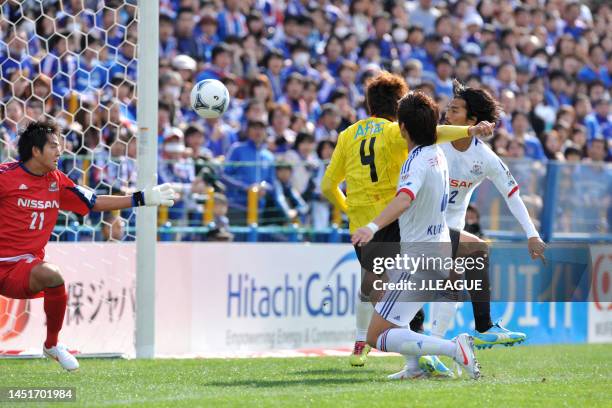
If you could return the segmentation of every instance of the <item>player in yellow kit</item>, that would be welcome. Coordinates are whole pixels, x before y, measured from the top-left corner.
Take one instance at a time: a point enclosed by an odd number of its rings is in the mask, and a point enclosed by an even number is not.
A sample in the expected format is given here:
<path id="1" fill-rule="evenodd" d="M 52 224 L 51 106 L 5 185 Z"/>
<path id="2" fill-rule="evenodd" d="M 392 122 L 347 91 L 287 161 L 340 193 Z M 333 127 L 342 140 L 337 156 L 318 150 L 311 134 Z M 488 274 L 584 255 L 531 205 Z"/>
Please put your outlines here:
<path id="1" fill-rule="evenodd" d="M 408 91 L 408 87 L 402 77 L 383 72 L 369 82 L 366 88 L 366 104 L 370 117 L 359 121 L 347 128 L 339 135 L 337 144 L 322 182 L 322 191 L 326 198 L 348 215 L 350 233 L 366 225 L 380 213 L 395 196 L 400 169 L 407 158 L 407 144 L 401 133 L 396 120 L 398 102 Z M 366 335 L 373 308 L 371 301 L 377 302 L 378 298 L 370 298 L 373 273 L 368 271 L 368 262 L 362 258 L 361 247 L 355 246 L 357 256 L 364 270 L 362 277 L 361 291 L 356 303 L 356 322 L 357 330 L 355 346 L 351 358 L 351 365 L 363 366 L 371 347 L 366 343 Z M 483 122 L 471 127 L 467 126 L 437 126 L 437 143 L 449 142 L 470 136 L 492 133 L 493 125 L 487 122 Z M 372 242 L 400 242 L 398 223 L 394 222 L 376 233 Z M 420 330 L 424 314 L 420 313 L 420 318 L 415 318 L 413 330 Z M 339 186 L 345 179 L 347 192 L 346 197 Z"/>

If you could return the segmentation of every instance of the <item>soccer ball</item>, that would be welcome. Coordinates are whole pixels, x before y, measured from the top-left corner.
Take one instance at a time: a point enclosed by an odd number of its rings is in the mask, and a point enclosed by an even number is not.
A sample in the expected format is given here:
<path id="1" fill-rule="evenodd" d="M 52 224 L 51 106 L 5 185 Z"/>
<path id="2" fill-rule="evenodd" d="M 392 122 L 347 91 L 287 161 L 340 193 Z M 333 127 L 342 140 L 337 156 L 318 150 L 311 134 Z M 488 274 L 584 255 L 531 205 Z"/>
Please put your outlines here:
<path id="1" fill-rule="evenodd" d="M 191 105 L 193 110 L 202 118 L 217 118 L 227 110 L 230 100 L 229 92 L 223 83 L 214 79 L 206 79 L 196 83 L 191 92 Z"/>

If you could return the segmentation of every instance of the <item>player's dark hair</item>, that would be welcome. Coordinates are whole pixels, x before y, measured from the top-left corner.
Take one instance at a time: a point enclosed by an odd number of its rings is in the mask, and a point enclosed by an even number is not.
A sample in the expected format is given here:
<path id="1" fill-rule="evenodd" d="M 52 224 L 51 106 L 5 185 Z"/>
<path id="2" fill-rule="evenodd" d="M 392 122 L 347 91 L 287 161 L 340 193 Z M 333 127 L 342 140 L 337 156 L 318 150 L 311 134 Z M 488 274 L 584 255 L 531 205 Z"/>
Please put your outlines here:
<path id="1" fill-rule="evenodd" d="M 408 133 L 411 140 L 417 145 L 426 146 L 433 145 L 436 141 L 436 129 L 439 116 L 438 106 L 431 97 L 420 91 L 411 91 L 399 101 L 397 113 L 399 124 L 404 126 Z"/>
<path id="2" fill-rule="evenodd" d="M 59 135 L 59 127 L 51 120 L 42 120 L 40 121 L 30 122 L 24 130 L 20 132 L 18 143 L 18 151 L 21 162 L 26 162 L 32 158 L 32 149 L 35 148 L 42 152 L 48 140 L 48 135 L 54 134 Z"/>
<path id="3" fill-rule="evenodd" d="M 467 118 L 476 120 L 476 122 L 486 121 L 496 123 L 499 119 L 501 108 L 498 102 L 486 90 L 473 88 L 462 85 L 458 80 L 453 80 L 453 86 L 454 98 L 458 98 L 464 100 L 466 105 L 466 114 Z"/>
<path id="4" fill-rule="evenodd" d="M 408 91 L 408 86 L 402 77 L 384 71 L 367 82 L 366 87 L 366 106 L 370 116 L 375 116 L 393 120 L 397 117 L 398 102 Z"/>

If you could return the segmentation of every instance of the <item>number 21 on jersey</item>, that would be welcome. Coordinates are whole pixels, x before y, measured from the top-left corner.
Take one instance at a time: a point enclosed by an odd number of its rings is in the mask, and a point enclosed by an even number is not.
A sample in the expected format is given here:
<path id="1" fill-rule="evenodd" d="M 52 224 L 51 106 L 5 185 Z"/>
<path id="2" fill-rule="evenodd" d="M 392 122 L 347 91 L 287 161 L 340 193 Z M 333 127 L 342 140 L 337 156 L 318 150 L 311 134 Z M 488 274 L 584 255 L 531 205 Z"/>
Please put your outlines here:
<path id="1" fill-rule="evenodd" d="M 32 220 L 30 226 L 29 230 L 34 230 L 39 229 L 37 230 L 42 230 L 44 225 L 44 212 L 32 212 L 31 215 Z"/>

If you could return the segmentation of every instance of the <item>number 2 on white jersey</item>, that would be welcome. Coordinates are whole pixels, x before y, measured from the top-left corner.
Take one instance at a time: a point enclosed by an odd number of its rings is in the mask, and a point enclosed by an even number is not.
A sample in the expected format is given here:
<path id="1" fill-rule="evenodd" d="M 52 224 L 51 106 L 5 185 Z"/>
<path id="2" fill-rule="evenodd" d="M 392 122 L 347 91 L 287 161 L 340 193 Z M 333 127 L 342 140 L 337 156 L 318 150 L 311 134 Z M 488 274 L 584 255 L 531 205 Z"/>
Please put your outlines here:
<path id="1" fill-rule="evenodd" d="M 36 212 L 32 212 L 31 217 L 32 217 L 32 221 L 30 225 L 30 230 L 34 230 L 37 229 L 36 226 L 37 220 L 39 220 L 38 230 L 42 230 L 43 229 L 44 221 L 44 212 L 40 212 L 40 213 Z"/>

